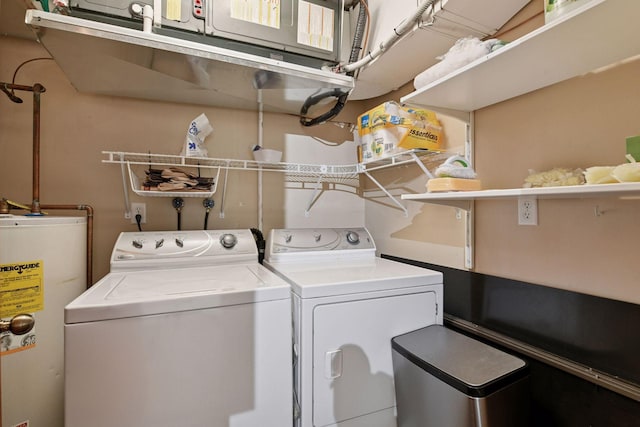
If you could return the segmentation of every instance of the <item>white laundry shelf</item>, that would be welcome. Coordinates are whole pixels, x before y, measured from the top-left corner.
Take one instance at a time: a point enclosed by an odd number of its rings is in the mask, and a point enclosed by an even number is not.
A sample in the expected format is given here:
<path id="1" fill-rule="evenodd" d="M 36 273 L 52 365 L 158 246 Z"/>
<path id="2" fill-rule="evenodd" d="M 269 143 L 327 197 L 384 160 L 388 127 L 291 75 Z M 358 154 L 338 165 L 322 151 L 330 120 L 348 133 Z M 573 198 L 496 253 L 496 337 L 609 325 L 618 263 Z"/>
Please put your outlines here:
<path id="1" fill-rule="evenodd" d="M 534 197 L 542 199 L 595 198 L 599 197 L 640 198 L 640 183 L 615 183 L 611 184 L 591 184 L 568 186 L 502 189 L 438 193 L 406 194 L 402 195 L 401 199 L 429 203 L 449 205 L 469 210 L 470 202 L 475 200 L 508 199 L 523 197 Z"/>
<path id="2" fill-rule="evenodd" d="M 102 151 L 107 156 L 103 163 L 121 164 L 125 196 L 125 218 L 129 215 L 128 185 L 138 196 L 165 197 L 196 197 L 205 198 L 210 197 L 216 192 L 219 179 L 220 170 L 241 170 L 285 173 L 289 182 L 310 183 L 315 184 L 314 193 L 305 214 L 307 214 L 319 194 L 323 182 L 355 186 L 359 185 L 359 175 L 364 174 L 382 191 L 407 215 L 407 209 L 372 176 L 371 172 L 395 166 L 417 164 L 429 179 L 433 176 L 423 162 L 422 158 L 438 159 L 446 157 L 446 153 L 416 149 L 394 154 L 387 157 L 363 163 L 340 165 L 323 165 L 280 162 L 272 163 L 253 160 L 224 159 L 204 157 L 191 157 L 161 154 Z M 131 166 L 144 166 L 148 168 L 177 167 L 203 170 L 215 170 L 215 178 L 210 192 L 194 191 L 145 191 L 140 184 L 140 180 L 133 170 Z M 225 178 L 224 187 L 227 183 Z"/>
<path id="3" fill-rule="evenodd" d="M 640 39 L 637 35 L 637 18 L 640 11 L 640 2 L 632 0 L 590 0 L 574 10 L 508 44 L 501 48 L 401 98 L 401 102 L 438 110 L 453 110 L 470 112 L 578 76 L 637 57 L 640 47 Z"/>

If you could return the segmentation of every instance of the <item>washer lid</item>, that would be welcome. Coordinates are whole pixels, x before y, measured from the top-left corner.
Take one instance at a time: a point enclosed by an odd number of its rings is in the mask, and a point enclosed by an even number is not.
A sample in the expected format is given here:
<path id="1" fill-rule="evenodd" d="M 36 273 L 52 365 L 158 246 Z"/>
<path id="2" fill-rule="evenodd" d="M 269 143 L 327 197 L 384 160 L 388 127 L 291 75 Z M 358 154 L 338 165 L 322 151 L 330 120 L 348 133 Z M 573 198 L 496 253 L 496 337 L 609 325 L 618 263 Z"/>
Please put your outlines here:
<path id="1" fill-rule="evenodd" d="M 390 260 L 374 257 L 368 260 L 334 260 L 319 262 L 280 262 L 264 263 L 270 268 L 290 283 L 293 291 L 302 298 L 310 298 L 341 295 L 375 291 L 392 290 L 427 285 L 442 284 L 443 280 L 442 273 Z"/>
<path id="2" fill-rule="evenodd" d="M 251 264 L 145 271 L 110 273 L 65 307 L 65 323 L 76 323 L 193 310 L 290 298 L 290 289 L 287 283 L 259 264 Z"/>

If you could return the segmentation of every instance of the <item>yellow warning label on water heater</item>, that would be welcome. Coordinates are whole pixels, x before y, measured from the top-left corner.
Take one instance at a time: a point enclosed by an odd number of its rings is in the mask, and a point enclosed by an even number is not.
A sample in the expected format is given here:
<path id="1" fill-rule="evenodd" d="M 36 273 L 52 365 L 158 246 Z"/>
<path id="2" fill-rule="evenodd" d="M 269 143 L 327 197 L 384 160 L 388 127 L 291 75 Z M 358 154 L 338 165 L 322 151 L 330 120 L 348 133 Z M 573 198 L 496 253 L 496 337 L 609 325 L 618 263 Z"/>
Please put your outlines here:
<path id="1" fill-rule="evenodd" d="M 0 318 L 7 318 L 23 313 L 31 313 L 44 310 L 43 267 L 43 261 L 41 260 L 0 265 Z"/>

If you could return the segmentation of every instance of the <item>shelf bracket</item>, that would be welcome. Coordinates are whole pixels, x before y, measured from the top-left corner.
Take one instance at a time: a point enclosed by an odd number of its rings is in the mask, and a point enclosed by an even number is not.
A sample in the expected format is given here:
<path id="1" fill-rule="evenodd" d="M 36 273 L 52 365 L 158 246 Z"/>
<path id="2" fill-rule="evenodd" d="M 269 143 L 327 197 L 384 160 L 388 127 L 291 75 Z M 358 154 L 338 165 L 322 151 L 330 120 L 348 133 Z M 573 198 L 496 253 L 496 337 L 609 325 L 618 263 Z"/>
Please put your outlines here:
<path id="1" fill-rule="evenodd" d="M 413 151 L 409 153 L 411 154 L 410 155 L 416 164 L 417 164 L 427 177 L 429 179 L 435 178 L 434 177 L 434 176 L 424 164 Z"/>
<path id="2" fill-rule="evenodd" d="M 313 205 L 319 196 L 319 194 L 321 191 L 322 181 L 324 177 L 323 175 L 320 175 L 317 180 L 315 184 L 314 190 L 312 194 L 306 209 L 304 213 L 305 217 L 309 217 L 310 215 L 310 211 Z"/>
<path id="3" fill-rule="evenodd" d="M 374 178 L 372 176 L 367 170 L 363 170 L 362 174 L 363 173 L 382 191 L 383 191 L 388 198 L 404 212 L 404 216 L 408 218 L 408 212 L 407 208 L 402 205 L 381 183 Z"/>
<path id="4" fill-rule="evenodd" d="M 225 210 L 226 192 L 228 180 L 228 176 L 229 168 L 225 168 L 225 176 L 224 180 L 223 191 L 221 196 L 220 209 L 219 218 L 224 219 L 225 217 Z"/>
<path id="5" fill-rule="evenodd" d="M 474 214 L 474 202 L 469 200 L 467 210 L 465 232 L 465 248 L 464 257 L 465 267 L 470 270 L 474 267 L 474 245 L 475 241 Z"/>
<path id="6" fill-rule="evenodd" d="M 131 213 L 128 187 L 127 180 L 127 170 L 125 167 L 125 162 L 121 161 L 121 168 L 123 186 L 124 202 L 125 207 L 124 216 L 125 219 L 131 219 L 132 215 Z M 122 160 L 124 155 L 121 153 L 121 160 Z"/>

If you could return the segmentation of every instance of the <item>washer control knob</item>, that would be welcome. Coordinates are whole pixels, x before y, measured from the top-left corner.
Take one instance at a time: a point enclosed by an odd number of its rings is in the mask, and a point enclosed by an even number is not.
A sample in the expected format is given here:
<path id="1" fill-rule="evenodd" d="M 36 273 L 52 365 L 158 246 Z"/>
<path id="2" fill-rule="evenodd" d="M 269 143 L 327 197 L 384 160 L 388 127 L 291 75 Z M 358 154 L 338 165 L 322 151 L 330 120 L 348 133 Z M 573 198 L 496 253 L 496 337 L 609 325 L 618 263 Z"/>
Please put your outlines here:
<path id="1" fill-rule="evenodd" d="M 135 248 L 140 249 L 144 246 L 143 245 L 142 241 L 138 240 L 134 240 L 133 239 L 132 244 Z"/>
<path id="2" fill-rule="evenodd" d="M 229 249 L 233 248 L 237 243 L 237 239 L 235 235 L 226 233 L 228 234 L 223 234 L 220 238 L 220 242 L 223 247 Z"/>
<path id="3" fill-rule="evenodd" d="M 348 231 L 346 235 L 347 242 L 351 244 L 357 244 L 361 241 L 360 240 L 358 233 L 354 231 Z"/>

